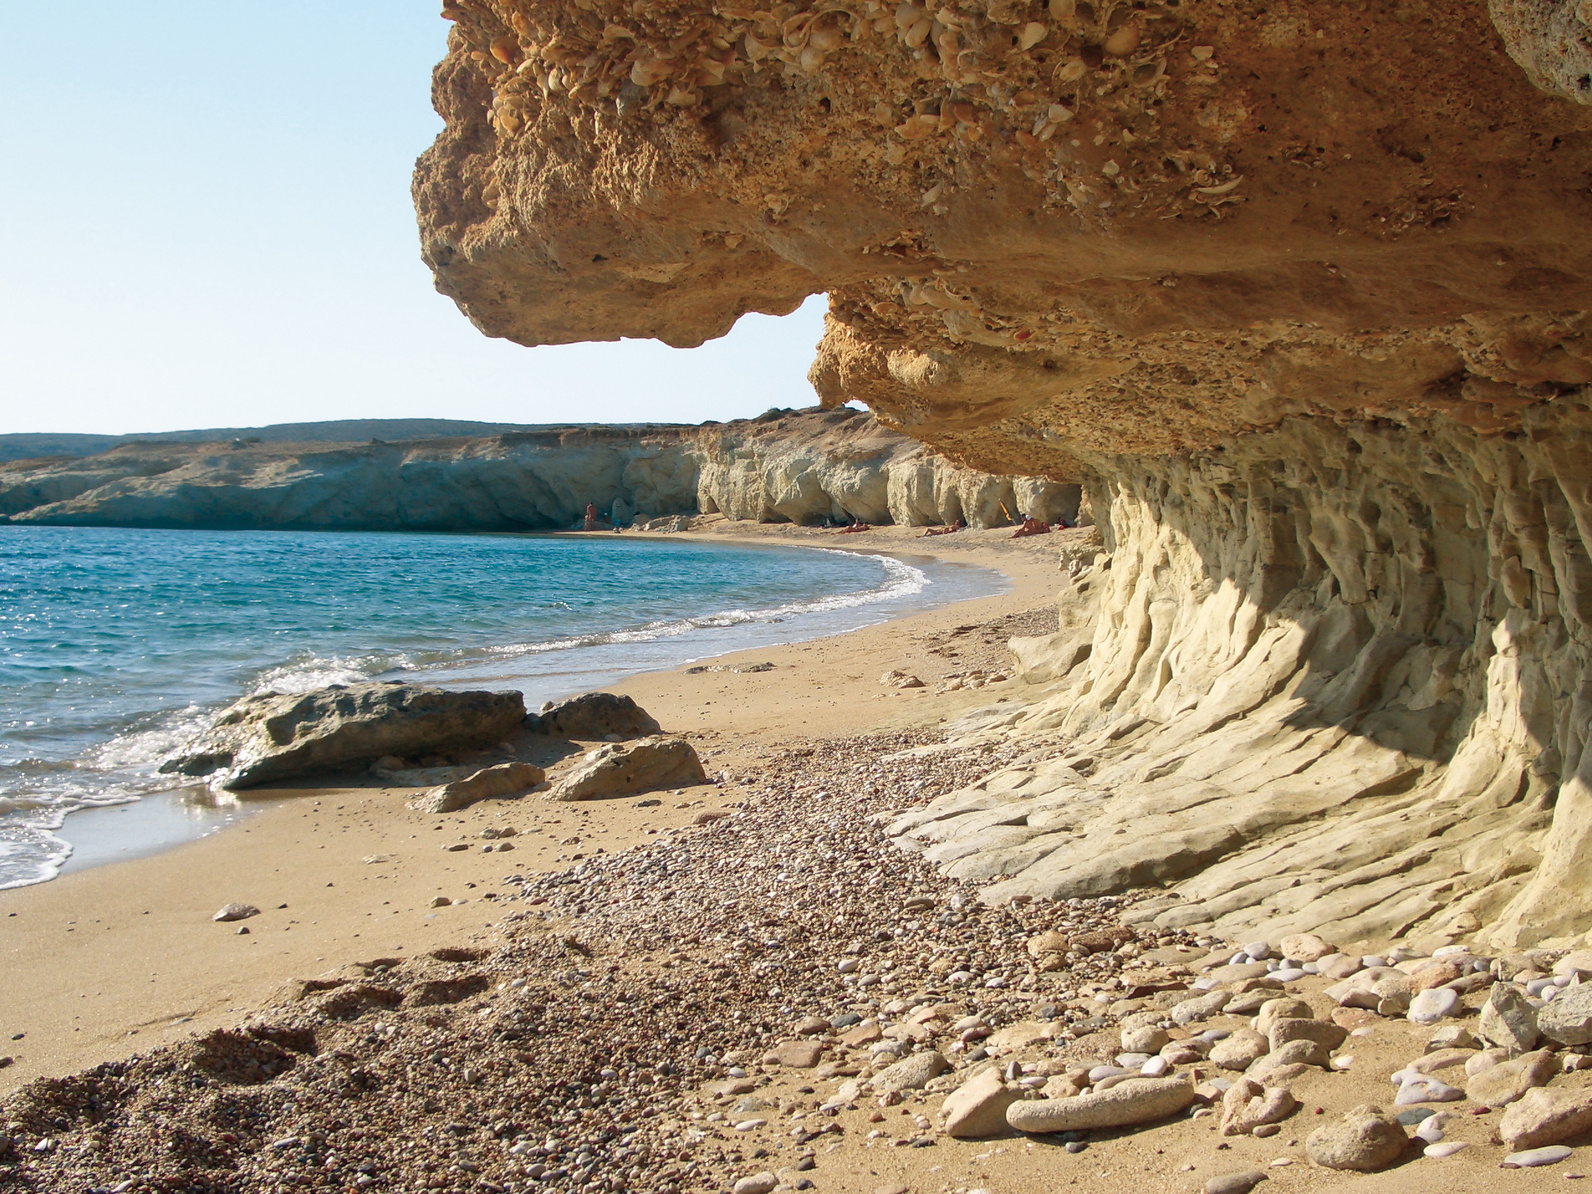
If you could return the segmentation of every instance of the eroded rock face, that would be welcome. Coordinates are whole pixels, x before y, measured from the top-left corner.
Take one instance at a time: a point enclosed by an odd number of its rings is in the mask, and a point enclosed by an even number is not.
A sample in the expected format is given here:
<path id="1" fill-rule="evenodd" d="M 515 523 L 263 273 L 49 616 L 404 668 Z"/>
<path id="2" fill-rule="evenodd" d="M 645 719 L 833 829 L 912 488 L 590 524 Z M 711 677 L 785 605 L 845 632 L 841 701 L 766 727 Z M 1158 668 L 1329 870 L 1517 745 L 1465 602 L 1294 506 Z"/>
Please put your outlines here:
<path id="1" fill-rule="evenodd" d="M 21 523 L 278 529 L 293 528 L 466 530 L 562 529 L 579 523 L 588 501 L 619 524 L 675 514 L 722 513 L 737 519 L 820 523 L 827 519 L 908 525 L 948 524 L 959 519 L 976 527 L 1007 525 L 1020 511 L 1050 522 L 1078 520 L 1082 487 L 1041 477 L 999 477 L 955 465 L 861 413 L 850 410 L 773 411 L 760 419 L 691 427 L 570 427 L 473 439 L 325 445 L 132 444 L 86 459 L 24 461 L 0 466 L 0 515 Z"/>
<path id="2" fill-rule="evenodd" d="M 1086 631 L 1024 648 L 1023 674 L 1052 687 L 1039 711 L 995 712 L 963 729 L 1068 743 L 896 822 L 899 841 L 1003 897 L 1103 894 L 1155 883 L 1170 890 L 1134 914 L 1239 936 L 1318 930 L 1345 940 L 1415 931 L 1528 943 L 1592 928 L 1592 907 L 1573 878 L 1592 867 L 1592 561 L 1592 236 L 1592 111 L 1580 105 L 1583 6 L 1528 0 L 1363 7 L 1329 3 L 1197 5 L 962 0 L 954 5 L 743 8 L 691 2 L 485 0 L 459 7 L 434 95 L 448 126 L 415 175 L 424 250 L 439 284 L 484 331 L 528 344 L 643 334 L 686 345 L 723 333 L 743 311 L 789 311 L 805 294 L 828 290 L 832 314 L 811 378 L 826 403 L 860 398 L 886 420 L 970 467 L 1084 484 L 1110 561 L 1079 579 L 1098 609 Z"/>

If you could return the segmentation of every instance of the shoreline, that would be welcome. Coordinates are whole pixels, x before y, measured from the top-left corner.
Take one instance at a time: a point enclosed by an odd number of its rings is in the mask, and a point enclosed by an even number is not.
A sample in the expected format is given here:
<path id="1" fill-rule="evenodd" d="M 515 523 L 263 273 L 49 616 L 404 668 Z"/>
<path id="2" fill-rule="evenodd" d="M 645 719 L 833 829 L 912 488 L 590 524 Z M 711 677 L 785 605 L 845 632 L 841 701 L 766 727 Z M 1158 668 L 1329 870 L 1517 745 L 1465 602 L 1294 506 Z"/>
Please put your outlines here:
<path id="1" fill-rule="evenodd" d="M 801 641 L 883 621 L 998 590 L 1006 579 L 992 570 L 945 562 L 929 553 L 889 551 L 816 540 L 790 540 L 711 532 L 693 535 L 633 535 L 615 560 L 651 559 L 654 551 L 664 553 L 660 567 L 680 549 L 703 556 L 703 547 L 737 552 L 840 552 L 883 568 L 877 583 L 855 578 L 863 587 L 816 588 L 813 595 L 784 601 L 772 594 L 762 602 L 732 593 L 717 604 L 702 593 L 684 595 L 676 617 L 651 608 L 646 615 L 613 624 L 618 607 L 593 626 L 542 627 L 527 641 L 508 636 L 461 644 L 438 660 L 365 675 L 369 680 L 393 680 L 458 689 L 520 689 L 529 707 L 610 686 L 638 673 L 664 670 L 731 652 Z M 148 771 L 106 772 L 92 762 L 82 775 L 97 788 L 98 801 L 55 816 L 50 834 L 52 859 L 39 859 L 37 875 L 9 877 L 0 890 L 51 881 L 60 874 L 176 848 L 206 836 L 258 809 L 257 801 L 217 803 L 204 784 L 157 776 Z M 217 693 L 210 691 L 201 718 L 206 723 L 244 693 L 256 691 L 290 664 L 255 661 L 257 677 L 215 703 Z M 346 665 L 344 648 L 317 644 L 308 654 L 295 650 L 293 668 L 337 669 Z M 175 709 L 109 728 L 109 741 L 84 747 L 79 762 L 130 739 L 137 721 L 169 720 Z M 566 532 L 500 536 L 513 539 L 592 539 L 590 534 Z M 814 582 L 831 565 L 816 561 Z M 407 651 L 401 646 L 373 652 L 377 656 Z M 596 541 L 607 548 L 611 535 L 599 534 Z M 750 570 L 767 572 L 769 565 L 753 563 Z"/>
<path id="2" fill-rule="evenodd" d="M 145 857 L 68 870 L 49 882 L 0 891 L 5 966 L 0 968 L 0 1053 L 15 1059 L 0 1072 L 0 1091 L 11 1091 L 36 1077 L 63 1074 L 238 1021 L 285 983 L 379 954 L 412 956 L 495 926 L 494 892 L 506 870 L 558 870 L 595 851 L 613 853 L 738 799 L 738 784 L 721 781 L 641 811 L 622 801 L 549 806 L 533 795 L 518 801 L 489 801 L 444 817 L 427 817 L 403 808 L 408 790 L 370 787 L 308 789 L 270 801 L 221 831 Z M 1018 683 L 942 694 L 880 687 L 881 671 L 920 671 L 926 683 L 974 658 L 1005 657 L 1004 639 L 973 652 L 941 642 L 961 624 L 990 621 L 1052 604 L 1059 586 L 1055 549 L 1087 532 L 1012 541 L 1009 528 L 921 539 L 920 528 L 873 528 L 862 542 L 835 542 L 839 533 L 779 524 L 733 525 L 658 537 L 761 541 L 984 564 L 1009 578 L 1007 592 L 913 612 L 836 635 L 709 657 L 708 667 L 772 661 L 775 671 L 755 674 L 673 668 L 637 675 L 607 688 L 632 695 L 670 730 L 691 738 L 712 775 L 738 774 L 758 752 L 790 741 L 944 723 L 973 708 L 1015 698 Z M 520 835 L 506 866 L 478 850 L 480 829 L 514 823 Z M 241 927 L 210 923 L 215 909 L 239 899 L 265 910 Z M 445 852 L 441 842 L 470 841 L 470 851 Z M 444 894 L 456 903 L 433 910 L 429 901 Z"/>

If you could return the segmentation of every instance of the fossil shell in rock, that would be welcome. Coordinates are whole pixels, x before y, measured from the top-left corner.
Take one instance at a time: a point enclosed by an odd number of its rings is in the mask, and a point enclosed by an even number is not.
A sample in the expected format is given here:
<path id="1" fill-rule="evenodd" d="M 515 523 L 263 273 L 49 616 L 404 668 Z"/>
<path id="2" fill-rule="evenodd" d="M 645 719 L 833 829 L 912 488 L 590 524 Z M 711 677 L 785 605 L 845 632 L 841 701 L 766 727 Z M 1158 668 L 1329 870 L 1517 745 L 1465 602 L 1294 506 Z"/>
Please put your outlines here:
<path id="1" fill-rule="evenodd" d="M 823 25 L 813 29 L 809 35 L 808 42 L 809 47 L 821 53 L 829 53 L 840 48 L 844 39 L 840 29 L 832 25 Z"/>
<path id="2" fill-rule="evenodd" d="M 1083 58 L 1074 58 L 1061 65 L 1054 74 L 1058 83 L 1065 85 L 1082 79 L 1088 72 L 1089 68 Z"/>
<path id="3" fill-rule="evenodd" d="M 1138 26 L 1132 23 L 1124 25 L 1106 39 L 1101 48 L 1109 56 L 1122 57 L 1132 53 L 1140 44 L 1142 36 Z"/>
<path id="4" fill-rule="evenodd" d="M 672 73 L 672 65 L 654 56 L 644 54 L 636 59 L 631 67 L 630 78 L 637 86 L 648 87 L 665 79 Z"/>
<path id="5" fill-rule="evenodd" d="M 489 48 L 492 56 L 499 61 L 507 65 L 513 65 L 517 60 L 519 51 L 518 40 L 512 35 L 504 35 L 492 41 Z"/>
<path id="6" fill-rule="evenodd" d="M 1049 27 L 1041 22 L 1029 22 L 1023 29 L 1019 37 L 1019 48 L 1024 51 L 1030 50 L 1044 40 L 1049 32 Z"/>
<path id="7" fill-rule="evenodd" d="M 915 115 L 896 127 L 896 133 L 906 139 L 920 139 L 928 136 L 939 129 L 940 117 L 936 114 Z"/>

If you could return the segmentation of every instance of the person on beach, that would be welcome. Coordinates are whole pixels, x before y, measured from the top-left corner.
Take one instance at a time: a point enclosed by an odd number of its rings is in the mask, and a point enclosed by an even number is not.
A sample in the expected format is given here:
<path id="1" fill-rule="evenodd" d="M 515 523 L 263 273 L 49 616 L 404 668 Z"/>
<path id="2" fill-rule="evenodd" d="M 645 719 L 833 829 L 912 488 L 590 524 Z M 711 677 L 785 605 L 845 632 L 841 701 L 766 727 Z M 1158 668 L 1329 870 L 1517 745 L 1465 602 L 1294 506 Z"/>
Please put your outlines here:
<path id="1" fill-rule="evenodd" d="M 1036 535 L 1052 533 L 1052 527 L 1047 523 L 1029 516 L 1023 516 L 1022 523 L 1011 537 L 1015 539 Z"/>
<path id="2" fill-rule="evenodd" d="M 871 529 L 870 525 L 854 517 L 853 522 L 849 525 L 842 528 L 840 532 L 845 534 L 862 532 Z"/>
<path id="3" fill-rule="evenodd" d="M 959 517 L 948 525 L 937 527 L 930 527 L 925 529 L 923 537 L 939 536 L 959 532 L 965 525 Z"/>
<path id="4" fill-rule="evenodd" d="M 597 530 L 597 512 L 594 503 L 589 502 L 585 510 L 583 530 L 589 532 Z"/>

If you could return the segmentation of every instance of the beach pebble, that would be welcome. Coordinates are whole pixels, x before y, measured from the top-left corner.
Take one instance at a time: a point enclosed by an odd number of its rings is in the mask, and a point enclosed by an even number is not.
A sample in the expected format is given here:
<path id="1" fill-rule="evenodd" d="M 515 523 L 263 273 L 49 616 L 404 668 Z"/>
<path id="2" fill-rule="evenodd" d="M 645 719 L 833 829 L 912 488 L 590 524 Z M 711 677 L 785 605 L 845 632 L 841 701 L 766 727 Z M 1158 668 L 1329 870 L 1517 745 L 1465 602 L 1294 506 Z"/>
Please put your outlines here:
<path id="1" fill-rule="evenodd" d="M 453 901 L 448 897 L 439 895 L 435 897 L 430 901 L 429 906 L 433 908 L 438 908 L 450 906 Z"/>
<path id="2" fill-rule="evenodd" d="M 233 922 L 243 920 L 260 914 L 260 909 L 252 904 L 234 902 L 226 905 L 216 912 L 211 919 L 215 922 Z"/>
<path id="3" fill-rule="evenodd" d="M 1125 1055 L 1146 1055 L 1138 1064 L 1142 1065 L 1144 1061 L 1170 1043 L 1170 1037 L 1166 1031 L 1158 1027 L 1149 1026 L 1123 1031 L 1120 1035 L 1120 1043 Z M 1119 1064 L 1126 1065 L 1130 1063 L 1119 1060 Z"/>
<path id="4" fill-rule="evenodd" d="M 770 1194 L 778 1184 L 778 1179 L 773 1172 L 763 1172 L 738 1179 L 732 1189 L 734 1194 Z"/>
<path id="5" fill-rule="evenodd" d="M 1267 1174 L 1259 1170 L 1218 1176 L 1208 1179 L 1202 1188 L 1203 1194 L 1247 1194 L 1260 1183 L 1267 1180 Z"/>
<path id="6" fill-rule="evenodd" d="M 1439 987 L 1424 990 L 1415 996 L 1411 1003 L 1407 1014 L 1410 1021 L 1423 1025 L 1429 1025 L 1453 1014 L 1459 1005 L 1459 994 L 1452 990 Z"/>
<path id="7" fill-rule="evenodd" d="M 1434 1159 L 1441 1159 L 1451 1156 L 1468 1147 L 1470 1143 L 1463 1141 L 1443 1141 L 1429 1144 L 1423 1149 L 1423 1156 Z"/>
<path id="8" fill-rule="evenodd" d="M 1517 1168 L 1538 1167 L 1556 1164 L 1573 1156 L 1573 1151 L 1569 1146 L 1555 1145 L 1537 1148 L 1509 1154 L 1501 1163 L 1502 1168 Z"/>
<path id="9" fill-rule="evenodd" d="M 1456 1102 L 1465 1099 L 1465 1094 L 1463 1090 L 1446 1084 L 1433 1077 L 1422 1075 L 1412 1075 L 1403 1082 L 1395 1098 L 1395 1106 L 1407 1106 L 1412 1104 L 1434 1102 Z"/>

